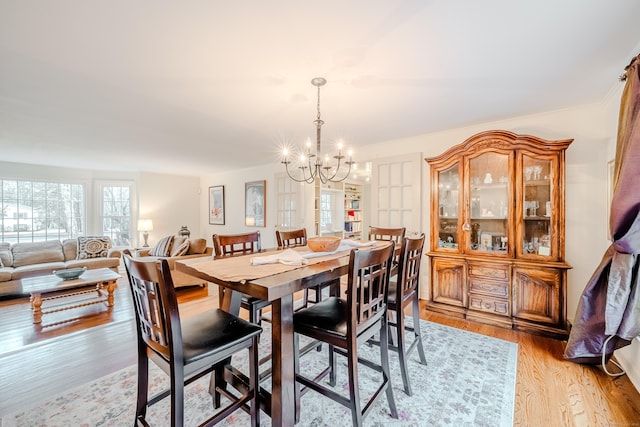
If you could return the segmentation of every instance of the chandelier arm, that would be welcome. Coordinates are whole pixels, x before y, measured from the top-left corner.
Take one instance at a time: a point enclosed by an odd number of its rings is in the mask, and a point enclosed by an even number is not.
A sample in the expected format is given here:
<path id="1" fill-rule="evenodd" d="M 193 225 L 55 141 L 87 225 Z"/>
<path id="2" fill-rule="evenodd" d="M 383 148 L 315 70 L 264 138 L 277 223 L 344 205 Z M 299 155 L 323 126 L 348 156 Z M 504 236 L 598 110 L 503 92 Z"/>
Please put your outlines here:
<path id="1" fill-rule="evenodd" d="M 330 181 L 320 168 L 316 169 L 317 175 L 323 185 Z"/>
<path id="2" fill-rule="evenodd" d="M 348 164 L 348 169 L 344 177 L 337 179 L 335 178 L 339 171 L 340 171 L 339 168 L 336 168 L 336 172 L 334 173 L 330 179 L 333 182 L 341 182 L 348 178 L 350 174 L 352 162 L 346 162 L 344 163 Z"/>
<path id="3" fill-rule="evenodd" d="M 288 168 L 288 164 L 291 163 L 287 161 L 285 162 L 281 162 L 285 164 L 285 166 L 286 172 L 290 179 L 291 179 L 296 182 L 300 182 L 312 183 L 313 179 L 306 178 L 306 174 L 304 170 L 306 168 L 302 168 L 302 179 L 297 178 L 293 176 L 290 172 Z"/>
<path id="4" fill-rule="evenodd" d="M 333 181 L 334 181 L 335 176 L 337 175 L 340 169 L 341 165 L 340 158 L 336 159 L 338 160 L 337 166 L 334 169 L 334 170 L 333 174 L 329 177 L 328 176 L 328 180 Z"/>

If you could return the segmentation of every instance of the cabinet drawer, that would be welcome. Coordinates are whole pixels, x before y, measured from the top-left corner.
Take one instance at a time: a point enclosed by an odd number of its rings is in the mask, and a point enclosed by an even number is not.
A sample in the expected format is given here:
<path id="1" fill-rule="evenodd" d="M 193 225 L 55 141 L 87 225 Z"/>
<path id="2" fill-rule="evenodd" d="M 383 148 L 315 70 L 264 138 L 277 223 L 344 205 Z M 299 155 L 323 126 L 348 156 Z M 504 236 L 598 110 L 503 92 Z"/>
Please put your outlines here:
<path id="1" fill-rule="evenodd" d="M 483 294 L 500 298 L 508 298 L 509 294 L 508 292 L 509 282 L 507 281 L 504 282 L 488 280 L 483 278 L 475 277 L 469 277 L 469 290 L 470 292 Z"/>
<path id="2" fill-rule="evenodd" d="M 499 280 L 509 280 L 509 265 L 473 263 L 469 263 L 469 275 L 477 277 L 489 278 Z"/>
<path id="3" fill-rule="evenodd" d="M 484 296 L 485 295 L 469 294 L 469 308 L 482 311 L 500 315 L 505 316 L 510 316 L 509 302 L 506 300 Z"/>

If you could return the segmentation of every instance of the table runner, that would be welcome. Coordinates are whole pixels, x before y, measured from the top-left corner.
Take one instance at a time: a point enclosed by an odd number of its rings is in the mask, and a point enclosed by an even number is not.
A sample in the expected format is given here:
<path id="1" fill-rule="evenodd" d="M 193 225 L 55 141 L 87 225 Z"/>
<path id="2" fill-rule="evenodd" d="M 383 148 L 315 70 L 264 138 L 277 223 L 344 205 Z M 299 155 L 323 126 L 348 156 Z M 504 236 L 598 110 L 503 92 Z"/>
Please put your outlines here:
<path id="1" fill-rule="evenodd" d="M 192 268 L 210 276 L 215 277 L 223 281 L 241 283 L 293 270 L 317 263 L 338 259 L 349 255 L 354 246 L 340 246 L 338 251 L 334 253 L 315 257 L 307 258 L 308 264 L 299 266 L 282 264 L 278 263 L 258 265 L 251 265 L 251 259 L 260 255 L 256 254 L 223 258 L 190 264 Z M 309 253 L 308 247 L 293 248 L 302 253 Z M 389 242 L 376 242 L 375 246 L 368 246 L 368 248 L 376 247 Z M 283 250 L 279 250 L 268 254 L 270 256 Z M 366 247 L 362 247 L 359 249 L 366 249 Z"/>

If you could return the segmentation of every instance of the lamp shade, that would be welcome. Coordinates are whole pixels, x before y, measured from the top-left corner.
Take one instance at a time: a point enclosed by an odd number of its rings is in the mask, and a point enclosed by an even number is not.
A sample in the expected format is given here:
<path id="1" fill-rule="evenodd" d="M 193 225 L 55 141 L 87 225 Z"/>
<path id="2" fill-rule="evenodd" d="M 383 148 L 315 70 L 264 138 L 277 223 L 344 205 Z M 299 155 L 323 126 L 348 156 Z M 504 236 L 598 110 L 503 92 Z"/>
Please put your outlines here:
<path id="1" fill-rule="evenodd" d="M 139 219 L 138 221 L 137 230 L 140 231 L 149 231 L 153 230 L 153 224 L 151 219 Z"/>

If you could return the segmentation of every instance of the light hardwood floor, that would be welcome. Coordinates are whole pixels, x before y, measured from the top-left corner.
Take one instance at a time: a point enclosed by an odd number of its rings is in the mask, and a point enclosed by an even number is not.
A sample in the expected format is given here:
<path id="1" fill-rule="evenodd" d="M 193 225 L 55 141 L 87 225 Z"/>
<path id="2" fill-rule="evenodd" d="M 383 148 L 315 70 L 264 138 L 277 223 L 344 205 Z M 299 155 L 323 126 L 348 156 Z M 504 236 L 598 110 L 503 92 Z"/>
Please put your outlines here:
<path id="1" fill-rule="evenodd" d="M 127 282 L 120 279 L 115 306 L 109 311 L 98 305 L 80 308 L 74 312 L 83 315 L 81 319 L 50 328 L 36 328 L 32 323 L 28 298 L 0 300 L 0 416 L 14 411 L 135 363 L 135 333 L 132 320 L 133 316 Z M 518 343 L 519 349 L 514 421 L 514 426 L 640 426 L 640 395 L 626 376 L 612 378 L 596 367 L 578 365 L 562 359 L 565 342 L 529 334 L 466 321 L 422 310 L 420 318 Z M 194 288 L 180 290 L 178 294 L 183 315 L 195 314 L 217 303 L 217 292 L 212 285 L 210 289 Z M 67 311 L 43 317 L 44 322 L 60 320 L 75 313 Z"/>

